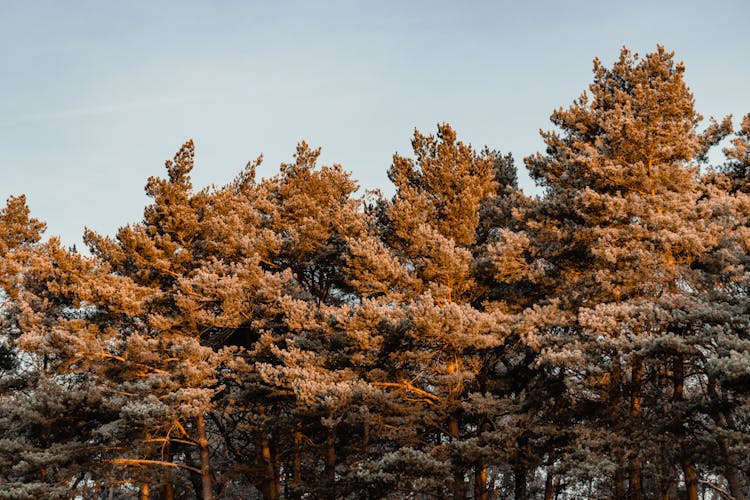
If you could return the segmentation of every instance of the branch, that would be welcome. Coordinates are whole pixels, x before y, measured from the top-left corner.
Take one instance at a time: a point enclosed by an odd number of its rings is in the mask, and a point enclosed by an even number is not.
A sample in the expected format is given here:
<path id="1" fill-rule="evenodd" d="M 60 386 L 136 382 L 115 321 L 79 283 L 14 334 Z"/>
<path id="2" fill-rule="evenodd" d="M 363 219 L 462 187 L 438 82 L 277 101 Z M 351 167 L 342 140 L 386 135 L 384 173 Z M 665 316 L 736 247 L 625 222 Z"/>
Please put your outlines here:
<path id="1" fill-rule="evenodd" d="M 172 438 L 166 437 L 168 438 L 154 438 L 143 440 L 147 443 L 155 442 L 166 443 L 173 442 L 185 444 L 194 446 L 198 446 L 197 442 L 185 440 Z"/>
<path id="2" fill-rule="evenodd" d="M 732 496 L 731 493 L 715 484 L 708 481 L 699 479 L 698 482 L 700 484 L 706 485 L 715 491 L 728 500 L 735 500 L 735 497 Z"/>
<path id="3" fill-rule="evenodd" d="M 90 356 L 99 357 L 107 359 L 113 359 L 121 362 L 125 362 L 125 358 L 115 355 L 104 352 L 88 352 L 80 351 L 75 354 L 81 356 Z"/>
<path id="4" fill-rule="evenodd" d="M 138 459 L 113 459 L 108 462 L 118 465 L 134 466 L 145 465 L 156 465 L 160 466 L 182 468 L 201 474 L 202 472 L 200 469 L 183 464 L 176 463 L 156 460 Z"/>
<path id="5" fill-rule="evenodd" d="M 85 357 L 90 356 L 116 360 L 125 363 L 127 360 L 123 357 L 111 354 L 104 352 L 91 352 L 79 351 L 75 355 Z M 156 373 L 163 374 L 170 374 L 167 371 L 157 368 L 141 363 L 133 362 L 132 365 L 137 366 L 144 367 Z"/>
<path id="6" fill-rule="evenodd" d="M 399 383 L 381 382 L 376 382 L 371 385 L 378 387 L 387 387 L 396 388 L 411 392 L 422 397 L 424 402 L 434 405 L 442 402 L 442 398 L 416 387 L 409 382 L 403 381 Z"/>

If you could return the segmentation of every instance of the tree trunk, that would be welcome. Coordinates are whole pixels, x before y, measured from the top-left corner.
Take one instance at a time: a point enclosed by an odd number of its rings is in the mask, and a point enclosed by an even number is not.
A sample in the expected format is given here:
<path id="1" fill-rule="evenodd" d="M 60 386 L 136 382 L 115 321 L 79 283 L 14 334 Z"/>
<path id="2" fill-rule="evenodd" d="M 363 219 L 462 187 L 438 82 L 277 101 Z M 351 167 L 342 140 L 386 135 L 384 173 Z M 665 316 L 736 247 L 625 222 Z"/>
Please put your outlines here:
<path id="1" fill-rule="evenodd" d="M 673 401 L 682 401 L 684 398 L 684 380 L 685 376 L 684 369 L 684 362 L 682 356 L 678 355 L 674 360 L 673 375 Z"/>
<path id="2" fill-rule="evenodd" d="M 513 468 L 514 478 L 514 496 L 515 500 L 528 500 L 527 479 L 527 472 L 526 468 Z"/>
<path id="3" fill-rule="evenodd" d="M 728 448 L 725 439 L 720 437 L 718 440 L 719 441 L 719 445 L 725 460 L 725 474 L 729 487 L 730 492 L 734 499 L 735 500 L 745 500 L 744 492 L 743 491 L 735 457 Z"/>
<path id="4" fill-rule="evenodd" d="M 631 416 L 634 424 L 641 413 L 641 388 L 643 371 L 642 364 L 640 360 L 633 361 L 631 382 L 632 386 L 631 391 Z M 641 461 L 638 455 L 638 446 L 633 447 L 636 454 L 630 461 L 629 482 L 629 495 L 630 500 L 641 500 L 642 496 L 641 465 Z"/>
<path id="5" fill-rule="evenodd" d="M 301 489 L 302 485 L 302 433 L 301 431 L 302 427 L 299 421 L 296 426 L 294 440 L 295 438 L 295 449 L 293 465 L 293 479 L 294 489 L 297 490 Z"/>
<path id="6" fill-rule="evenodd" d="M 143 500 L 149 500 L 149 494 L 150 496 L 149 488 L 149 484 L 146 480 L 141 484 L 140 491 L 140 499 Z"/>
<path id="7" fill-rule="evenodd" d="M 171 477 L 165 485 L 164 490 L 164 499 L 167 500 L 174 500 L 174 486 Z"/>
<path id="8" fill-rule="evenodd" d="M 626 500 L 626 472 L 623 464 L 618 463 L 614 478 L 615 484 L 615 500 Z"/>
<path id="9" fill-rule="evenodd" d="M 660 498 L 663 500 L 669 500 L 674 497 L 673 492 L 673 486 L 675 485 L 675 481 L 673 477 L 673 470 L 668 470 L 667 473 L 667 478 L 668 478 L 661 491 L 662 491 Z M 671 465 L 668 469 L 672 469 Z"/>
<path id="10" fill-rule="evenodd" d="M 325 472 L 330 487 L 333 487 L 335 480 L 336 457 L 335 450 L 335 433 L 333 428 L 329 428 L 326 441 L 326 455 L 325 459 L 326 461 Z"/>
<path id="11" fill-rule="evenodd" d="M 197 431 L 198 443 L 200 454 L 200 466 L 202 486 L 202 500 L 212 500 L 213 496 L 212 491 L 209 456 L 209 450 L 204 417 L 201 413 L 197 418 Z"/>
<path id="12" fill-rule="evenodd" d="M 629 490 L 628 495 L 630 500 L 641 500 L 642 496 L 641 471 L 641 463 L 640 458 L 636 457 L 636 458 L 631 459 L 631 465 L 629 477 Z"/>
<path id="13" fill-rule="evenodd" d="M 738 469 L 735 455 L 730 450 L 725 439 L 720 434 L 717 438 L 717 442 L 724 459 L 725 471 L 725 476 L 727 480 L 730 492 L 734 500 L 745 500 L 745 496 L 743 491 Z M 716 389 L 717 383 L 716 378 L 709 376 L 708 389 L 710 398 L 715 401 L 720 401 L 720 395 Z M 721 429 L 729 429 L 730 421 L 724 412 L 719 410 L 714 417 L 714 419 Z"/>
<path id="14" fill-rule="evenodd" d="M 552 500 L 554 497 L 554 492 L 553 475 L 550 470 L 548 467 L 545 482 L 545 487 L 544 500 Z"/>
<path id="15" fill-rule="evenodd" d="M 174 469 L 167 467 L 164 473 L 165 478 L 165 482 L 163 486 L 163 495 L 162 495 L 165 500 L 174 500 Z M 173 458 L 171 450 L 171 446 L 168 441 L 165 445 L 164 449 L 167 460 L 171 462 Z"/>
<path id="16" fill-rule="evenodd" d="M 261 457 L 262 463 L 261 465 L 264 472 L 261 484 L 261 490 L 264 500 L 276 500 L 275 477 L 274 465 L 273 463 L 271 449 L 265 432 L 261 432 Z"/>
<path id="17" fill-rule="evenodd" d="M 686 455 L 683 459 L 682 464 L 685 479 L 686 493 L 686 500 L 698 500 L 698 480 L 695 465 Z"/>
<path id="18" fill-rule="evenodd" d="M 274 482 L 274 486 L 275 498 L 281 498 L 281 466 L 279 454 L 274 447 L 272 456 L 273 456 Z"/>
<path id="19" fill-rule="evenodd" d="M 474 481 L 474 500 L 488 500 L 487 477 L 487 467 L 482 464 L 478 464 L 475 466 Z"/>
<path id="20" fill-rule="evenodd" d="M 189 480 L 196 498 L 200 498 L 201 493 L 202 489 L 202 480 L 200 474 L 194 470 L 189 470 Z M 195 463 L 194 456 L 192 452 L 193 451 L 185 453 L 185 464 L 194 469 L 199 471 L 200 469 L 199 465 Z"/>
<path id="21" fill-rule="evenodd" d="M 464 481 L 464 472 L 459 465 L 454 473 L 453 484 L 453 499 L 464 499 L 466 495 Z M 450 418 L 448 424 L 448 431 L 452 442 L 455 441 L 459 438 L 459 420 L 457 415 L 453 414 Z"/>
<path id="22" fill-rule="evenodd" d="M 632 387 L 631 392 L 631 417 L 638 417 L 641 413 L 641 388 L 643 372 L 642 363 L 640 360 L 635 360 L 631 369 L 631 383 Z"/>
<path id="23" fill-rule="evenodd" d="M 40 482 L 45 483 L 47 482 L 48 474 L 46 465 L 42 465 L 39 472 L 40 476 Z M 47 431 L 43 430 L 40 434 L 40 442 L 41 448 L 46 449 L 48 445 L 47 440 Z M 46 355 L 45 357 L 45 365 L 46 363 Z"/>
<path id="24" fill-rule="evenodd" d="M 617 465 L 614 475 L 614 498 L 617 500 L 626 500 L 627 490 L 626 484 L 627 480 L 627 470 L 623 449 L 619 449 L 614 452 L 614 458 Z M 611 408 L 618 408 L 622 398 L 622 367 L 619 353 L 615 353 L 611 374 L 609 392 L 608 396 L 609 402 Z M 617 420 L 619 415 L 613 412 L 612 419 Z"/>
<path id="25" fill-rule="evenodd" d="M 683 437 L 682 456 L 681 460 L 685 482 L 687 500 L 698 500 L 698 486 L 696 469 L 694 464 L 690 457 L 685 437 Z M 685 376 L 684 369 L 684 361 L 682 356 L 678 355 L 674 361 L 673 376 L 674 378 L 673 399 L 676 403 L 684 400 L 684 380 Z"/>
<path id="26" fill-rule="evenodd" d="M 369 448 L 369 424 L 366 420 L 363 424 L 363 459 L 366 464 L 368 460 Z"/>
<path id="27" fill-rule="evenodd" d="M 366 417 L 363 423 L 363 441 L 362 445 L 363 459 L 363 463 L 367 465 L 369 458 L 369 446 L 370 440 L 369 433 L 370 431 L 369 424 Z M 369 492 L 366 491 L 362 493 L 362 500 L 369 500 Z"/>

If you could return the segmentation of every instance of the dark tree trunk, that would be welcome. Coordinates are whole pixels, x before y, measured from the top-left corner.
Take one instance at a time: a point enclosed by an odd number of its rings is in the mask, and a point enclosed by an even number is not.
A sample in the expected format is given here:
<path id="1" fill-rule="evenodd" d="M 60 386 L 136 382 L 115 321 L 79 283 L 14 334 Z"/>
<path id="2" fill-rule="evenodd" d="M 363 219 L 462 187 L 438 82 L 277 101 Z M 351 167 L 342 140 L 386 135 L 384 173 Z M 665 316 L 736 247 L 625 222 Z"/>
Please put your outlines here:
<path id="1" fill-rule="evenodd" d="M 264 499 L 269 500 L 276 500 L 275 475 L 274 466 L 272 458 L 272 454 L 269 442 L 265 433 L 261 432 L 261 465 L 264 472 L 261 484 L 261 491 Z"/>
<path id="2" fill-rule="evenodd" d="M 670 470 L 667 474 L 668 479 L 662 490 L 661 496 L 662 500 L 670 500 L 676 497 L 676 482 L 673 476 L 673 472 L 670 466 Z"/>
<path id="3" fill-rule="evenodd" d="M 47 482 L 48 474 L 47 467 L 44 465 L 42 465 L 39 472 L 40 478 L 40 482 L 45 483 Z M 47 434 L 46 430 L 43 430 L 40 435 L 40 448 L 46 449 L 48 445 L 47 440 Z M 47 359 L 45 354 L 45 369 L 46 367 L 46 359 Z"/>
<path id="4" fill-rule="evenodd" d="M 735 500 L 745 500 L 745 496 L 743 491 L 736 459 L 736 457 L 730 450 L 724 437 L 720 435 L 717 438 L 717 442 L 724 459 L 725 470 L 725 474 L 729 487 L 730 493 Z M 714 417 L 714 419 L 721 429 L 729 429 L 730 421 L 724 412 L 719 410 Z M 708 388 L 710 397 L 715 401 L 720 401 L 720 396 L 716 388 L 717 382 L 714 377 L 709 377 Z"/>
<path id="5" fill-rule="evenodd" d="M 681 461 L 685 482 L 687 500 L 698 500 L 698 488 L 697 475 L 695 465 L 690 457 L 687 444 L 684 441 Z M 684 382 L 685 374 L 683 357 L 679 355 L 674 359 L 673 378 L 673 401 L 679 402 L 684 400 Z M 683 440 L 687 439 L 683 435 Z"/>
<path id="6" fill-rule="evenodd" d="M 615 484 L 615 500 L 626 500 L 626 473 L 625 468 L 623 464 L 618 463 L 614 478 Z"/>
<path id="7" fill-rule="evenodd" d="M 552 468 L 548 468 L 547 470 L 545 482 L 545 487 L 544 500 L 552 500 L 555 494 L 555 490 L 553 480 L 553 475 L 550 470 Z"/>
<path id="8" fill-rule="evenodd" d="M 363 423 L 362 454 L 363 452 L 363 463 L 367 464 L 368 462 L 369 456 L 370 430 L 368 422 L 366 418 Z M 370 498 L 369 492 L 365 491 L 362 494 L 362 500 L 369 500 Z"/>
<path id="9" fill-rule="evenodd" d="M 454 472 L 453 485 L 453 499 L 464 499 L 466 495 L 464 480 L 464 471 L 462 470 L 459 464 Z M 459 436 L 459 421 L 458 416 L 454 414 L 450 418 L 448 424 L 448 431 L 452 441 L 456 441 Z"/>
<path id="10" fill-rule="evenodd" d="M 478 464 L 475 466 L 474 479 L 474 496 L 475 500 L 488 500 L 487 475 L 487 467 L 482 464 Z"/>
<path id="11" fill-rule="evenodd" d="M 684 380 L 685 376 L 684 367 L 684 361 L 681 355 L 678 355 L 674 361 L 673 374 L 673 401 L 682 401 L 684 398 Z"/>
<path id="12" fill-rule="evenodd" d="M 629 483 L 628 496 L 630 500 L 642 500 L 641 467 L 641 462 L 639 457 L 631 458 L 631 467 L 629 473 Z"/>
<path id="13" fill-rule="evenodd" d="M 274 482 L 275 499 L 281 497 L 281 462 L 279 454 L 274 447 L 273 454 Z"/>
<path id="14" fill-rule="evenodd" d="M 202 489 L 202 479 L 199 473 L 195 471 L 191 470 L 189 475 L 189 479 L 194 492 L 195 492 L 196 498 L 200 498 L 201 493 Z M 195 463 L 194 458 L 192 452 L 185 453 L 185 459 L 186 465 L 194 468 L 198 468 Z"/>
<path id="15" fill-rule="evenodd" d="M 325 458 L 326 464 L 325 469 L 326 477 L 330 487 L 333 487 L 335 480 L 336 457 L 335 448 L 335 432 L 332 427 L 328 432 L 326 440 L 326 454 Z"/>
<path id="16" fill-rule="evenodd" d="M 164 473 L 165 482 L 164 483 L 162 489 L 163 494 L 162 495 L 165 500 L 174 500 L 174 469 L 167 467 Z M 173 458 L 169 441 L 165 445 L 164 450 L 167 460 L 171 462 Z"/>
<path id="17" fill-rule="evenodd" d="M 735 500 L 745 500 L 744 494 L 735 457 L 729 450 L 724 438 L 719 438 L 719 445 L 725 460 L 725 474 L 729 487 L 730 492 L 734 499 Z"/>
<path id="18" fill-rule="evenodd" d="M 198 445 L 200 453 L 200 465 L 202 489 L 202 500 L 212 500 L 213 496 L 212 491 L 209 456 L 209 450 L 204 417 L 202 414 L 197 417 L 197 429 Z"/>
<path id="19" fill-rule="evenodd" d="M 631 411 L 632 423 L 637 425 L 637 420 L 641 414 L 641 389 L 643 370 L 641 360 L 635 360 L 631 368 L 632 372 L 631 383 Z M 631 500 L 641 500 L 642 496 L 641 463 L 640 457 L 636 454 L 630 461 L 629 482 L 629 488 L 628 495 Z M 637 452 L 639 446 L 630 447 Z"/>
<path id="20" fill-rule="evenodd" d="M 613 364 L 611 371 L 611 378 L 609 390 L 609 403 L 611 408 L 615 409 L 612 418 L 616 420 L 619 416 L 616 409 L 619 407 L 623 396 L 622 391 L 622 367 L 619 356 L 619 353 L 615 353 Z M 614 475 L 614 498 L 617 500 L 623 500 L 627 498 L 627 469 L 623 450 L 619 449 L 614 452 L 617 466 Z"/>
<path id="21" fill-rule="evenodd" d="M 513 468 L 514 480 L 514 496 L 515 500 L 528 500 L 527 477 L 527 468 Z"/>
<path id="22" fill-rule="evenodd" d="M 297 423 L 295 434 L 295 448 L 293 468 L 293 482 L 296 490 L 302 487 L 302 440 L 301 423 Z"/>

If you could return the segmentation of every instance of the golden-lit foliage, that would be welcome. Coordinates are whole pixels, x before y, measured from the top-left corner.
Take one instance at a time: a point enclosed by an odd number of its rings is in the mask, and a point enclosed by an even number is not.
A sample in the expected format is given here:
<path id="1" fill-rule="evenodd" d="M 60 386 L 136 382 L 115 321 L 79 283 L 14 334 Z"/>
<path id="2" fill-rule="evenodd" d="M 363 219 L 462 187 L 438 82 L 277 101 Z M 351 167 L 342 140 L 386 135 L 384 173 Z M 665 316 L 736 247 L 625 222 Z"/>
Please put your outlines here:
<path id="1" fill-rule="evenodd" d="M 190 177 L 195 161 L 194 143 L 187 141 L 166 165 L 166 176 L 147 179 L 144 217 L 108 236 L 86 230 L 87 255 L 63 247 L 57 238 L 43 239 L 44 223 L 32 218 L 23 196 L 10 198 L 0 213 L 0 498 L 460 498 L 690 498 L 710 489 L 735 500 L 748 497 L 750 378 L 750 219 L 750 114 L 725 149 L 726 163 L 707 168 L 707 152 L 732 132 L 729 118 L 704 124 L 673 54 L 660 47 L 643 58 L 624 49 L 611 68 L 595 59 L 593 83 L 579 99 L 551 114 L 554 130 L 541 133 L 547 149 L 524 160 L 545 196 L 530 198 L 519 189 L 512 156 L 465 144 L 448 124 L 438 124 L 436 134 L 413 133 L 413 157 L 394 155 L 388 174 L 396 189 L 392 198 L 358 194 L 358 184 L 341 165 L 318 165 L 320 151 L 301 141 L 292 159 L 269 178 L 255 179 L 260 157 L 224 186 L 195 190 Z"/>

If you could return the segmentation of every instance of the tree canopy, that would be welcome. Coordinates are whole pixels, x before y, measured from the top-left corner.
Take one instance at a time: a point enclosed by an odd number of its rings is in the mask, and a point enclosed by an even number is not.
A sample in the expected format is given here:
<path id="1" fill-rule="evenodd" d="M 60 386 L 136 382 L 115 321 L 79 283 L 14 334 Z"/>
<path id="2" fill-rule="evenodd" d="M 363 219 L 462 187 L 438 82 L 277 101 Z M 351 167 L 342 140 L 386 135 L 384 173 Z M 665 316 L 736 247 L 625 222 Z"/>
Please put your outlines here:
<path id="1" fill-rule="evenodd" d="M 750 114 L 733 133 L 731 117 L 703 121 L 675 55 L 661 47 L 643 57 L 624 48 L 611 68 L 595 59 L 592 84 L 574 103 L 551 113 L 552 130 L 541 132 L 546 148 L 523 161 L 544 194 L 531 198 L 519 188 L 513 156 L 464 142 L 450 125 L 441 123 L 434 134 L 414 131 L 411 156 L 395 154 L 388 172 L 395 194 L 360 193 L 356 180 L 341 165 L 318 165 L 320 151 L 301 141 L 292 159 L 269 178 L 257 179 L 258 158 L 226 185 L 195 190 L 190 176 L 195 164 L 195 145 L 188 140 L 166 165 L 166 176 L 147 179 L 144 216 L 109 236 L 85 230 L 86 254 L 43 236 L 46 224 L 32 217 L 24 196 L 11 197 L 0 213 L 0 498 L 456 498 L 571 498 L 748 498 L 750 487 Z M 725 162 L 711 165 L 708 152 L 723 143 Z"/>

